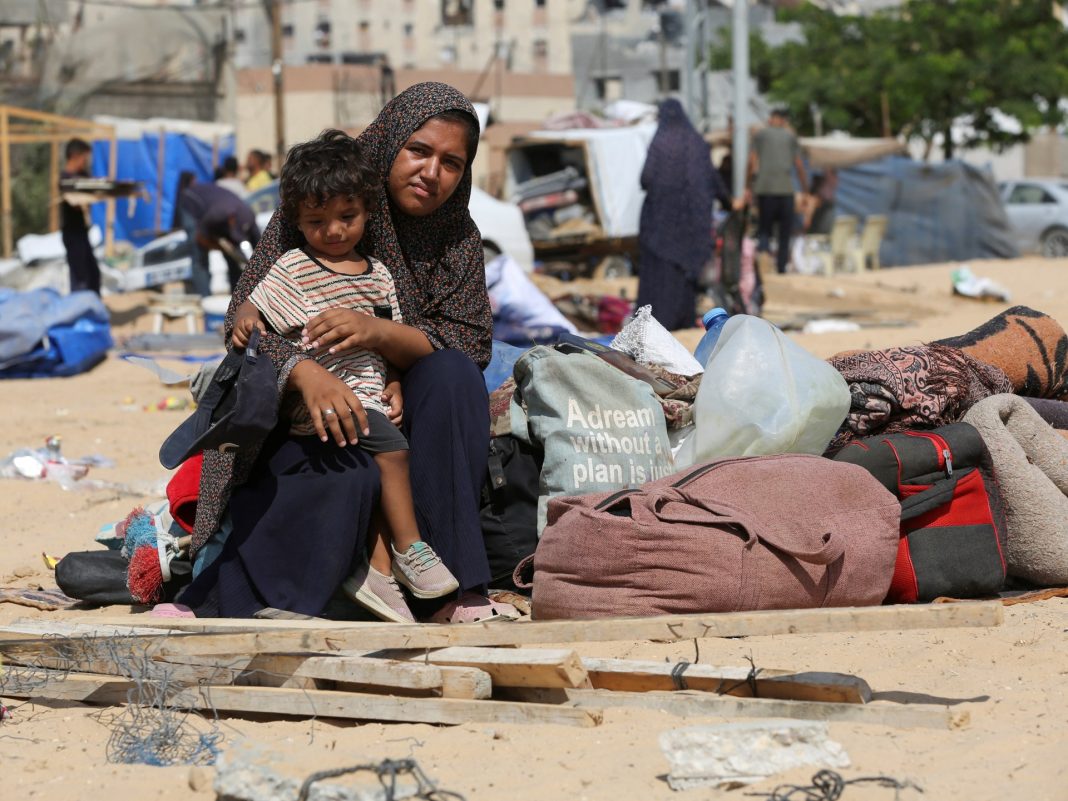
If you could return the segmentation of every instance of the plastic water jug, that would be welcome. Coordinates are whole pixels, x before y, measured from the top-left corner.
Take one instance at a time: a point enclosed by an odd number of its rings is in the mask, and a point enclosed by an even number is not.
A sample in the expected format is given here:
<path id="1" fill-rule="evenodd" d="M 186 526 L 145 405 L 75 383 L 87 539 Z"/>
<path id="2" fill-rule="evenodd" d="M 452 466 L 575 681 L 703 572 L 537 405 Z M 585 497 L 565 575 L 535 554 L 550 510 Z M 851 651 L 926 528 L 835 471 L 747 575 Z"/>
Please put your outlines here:
<path id="1" fill-rule="evenodd" d="M 719 338 L 721 330 L 730 317 L 724 308 L 716 307 L 705 313 L 702 318 L 702 322 L 705 328 L 706 332 L 696 347 L 694 356 L 704 368 Z"/>
<path id="2" fill-rule="evenodd" d="M 845 379 L 831 365 L 804 350 L 773 325 L 760 318 L 739 314 L 729 318 L 709 359 L 694 404 L 695 431 L 683 443 L 675 458 L 676 469 L 717 458 L 787 453 L 822 454 L 849 411 L 850 395 Z"/>

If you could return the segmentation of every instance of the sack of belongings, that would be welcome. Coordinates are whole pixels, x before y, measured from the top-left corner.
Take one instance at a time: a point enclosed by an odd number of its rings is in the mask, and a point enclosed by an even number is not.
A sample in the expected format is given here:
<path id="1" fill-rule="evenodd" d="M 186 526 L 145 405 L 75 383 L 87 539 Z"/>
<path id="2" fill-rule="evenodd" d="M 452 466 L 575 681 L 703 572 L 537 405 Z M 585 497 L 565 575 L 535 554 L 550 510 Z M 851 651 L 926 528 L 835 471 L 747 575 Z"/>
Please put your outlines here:
<path id="1" fill-rule="evenodd" d="M 634 489 L 549 500 L 548 523 L 534 556 L 533 611 L 535 618 L 584 618 L 880 604 L 887 594 L 898 549 L 899 507 L 897 499 L 862 468 L 808 455 L 776 455 L 715 461 Z"/>

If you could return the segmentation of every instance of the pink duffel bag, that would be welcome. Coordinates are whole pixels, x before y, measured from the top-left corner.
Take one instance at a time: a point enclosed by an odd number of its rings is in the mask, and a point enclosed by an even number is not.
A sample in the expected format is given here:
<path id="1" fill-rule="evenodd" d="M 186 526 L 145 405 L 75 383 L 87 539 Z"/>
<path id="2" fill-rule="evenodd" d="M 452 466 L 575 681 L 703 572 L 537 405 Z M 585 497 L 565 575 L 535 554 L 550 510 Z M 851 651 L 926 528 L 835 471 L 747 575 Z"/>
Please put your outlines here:
<path id="1" fill-rule="evenodd" d="M 900 502 L 865 469 L 806 454 L 723 459 L 694 467 L 634 489 L 549 500 L 548 523 L 534 556 L 533 616 L 540 619 L 587 618 L 880 604 L 888 593 L 898 549 Z"/>

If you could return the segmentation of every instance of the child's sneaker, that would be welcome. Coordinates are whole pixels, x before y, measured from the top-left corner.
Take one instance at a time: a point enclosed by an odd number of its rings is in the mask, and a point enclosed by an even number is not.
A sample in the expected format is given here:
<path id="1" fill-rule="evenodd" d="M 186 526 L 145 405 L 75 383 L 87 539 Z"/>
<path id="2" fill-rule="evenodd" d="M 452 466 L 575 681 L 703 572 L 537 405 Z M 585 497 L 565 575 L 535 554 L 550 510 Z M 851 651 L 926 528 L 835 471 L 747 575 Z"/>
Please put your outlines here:
<path id="1" fill-rule="evenodd" d="M 434 551 L 427 543 L 420 541 L 415 543 L 403 554 L 399 553 L 391 546 L 393 557 L 393 574 L 398 581 L 410 590 L 416 598 L 425 599 L 439 598 L 456 591 L 459 587 L 458 582 Z"/>
<path id="2" fill-rule="evenodd" d="M 343 582 L 342 589 L 347 596 L 383 620 L 401 623 L 415 623 L 414 618 L 406 603 L 402 590 L 393 576 L 382 575 L 365 561 L 356 570 L 353 575 Z"/>

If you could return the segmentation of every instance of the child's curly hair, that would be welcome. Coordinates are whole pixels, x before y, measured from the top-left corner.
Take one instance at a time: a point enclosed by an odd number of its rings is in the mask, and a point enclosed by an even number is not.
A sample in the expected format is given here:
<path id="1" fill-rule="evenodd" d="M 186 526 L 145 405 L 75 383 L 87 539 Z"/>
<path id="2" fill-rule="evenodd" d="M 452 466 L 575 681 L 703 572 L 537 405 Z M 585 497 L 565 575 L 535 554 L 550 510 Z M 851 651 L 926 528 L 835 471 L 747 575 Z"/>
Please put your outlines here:
<path id="1" fill-rule="evenodd" d="M 382 178 L 364 157 L 357 140 L 340 130 L 326 129 L 315 139 L 293 146 L 289 151 L 280 175 L 280 199 L 282 214 L 294 225 L 298 222 L 300 203 L 310 201 L 319 206 L 324 205 L 334 196 L 359 197 L 369 212 L 376 206 L 376 190 Z"/>

